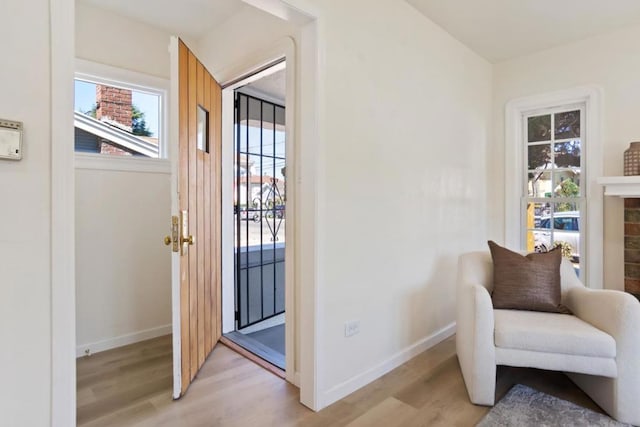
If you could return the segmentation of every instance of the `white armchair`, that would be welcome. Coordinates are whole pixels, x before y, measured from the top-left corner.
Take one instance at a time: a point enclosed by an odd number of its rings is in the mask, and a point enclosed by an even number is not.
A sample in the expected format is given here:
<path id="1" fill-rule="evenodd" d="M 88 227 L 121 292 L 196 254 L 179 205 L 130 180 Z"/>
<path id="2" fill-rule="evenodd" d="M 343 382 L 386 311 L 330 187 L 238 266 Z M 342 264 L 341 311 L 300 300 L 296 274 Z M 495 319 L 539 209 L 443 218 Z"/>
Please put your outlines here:
<path id="1" fill-rule="evenodd" d="M 464 254 L 459 258 L 457 296 L 457 329 L 456 344 L 458 357 L 470 400 L 475 404 L 492 406 L 495 400 L 496 366 L 502 365 L 563 371 L 599 405 L 614 418 L 622 422 L 640 425 L 640 302 L 629 294 L 611 290 L 592 290 L 585 287 L 577 277 L 570 262 L 563 259 L 561 266 L 562 302 L 574 315 L 514 310 L 493 310 L 491 295 L 493 284 L 493 266 L 491 254 L 487 251 Z"/>

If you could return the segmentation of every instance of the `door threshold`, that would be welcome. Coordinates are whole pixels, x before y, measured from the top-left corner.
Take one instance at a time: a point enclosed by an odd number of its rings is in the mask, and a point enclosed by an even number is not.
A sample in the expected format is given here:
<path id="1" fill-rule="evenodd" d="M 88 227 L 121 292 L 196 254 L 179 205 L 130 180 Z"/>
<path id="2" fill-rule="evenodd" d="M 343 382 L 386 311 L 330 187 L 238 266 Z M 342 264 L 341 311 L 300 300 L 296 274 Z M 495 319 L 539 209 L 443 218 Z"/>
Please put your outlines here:
<path id="1" fill-rule="evenodd" d="M 286 380 L 286 371 L 253 353 L 231 339 L 230 335 L 233 336 L 234 332 L 223 335 L 220 339 L 220 342 L 227 347 L 248 359 L 267 370 L 279 377 Z M 243 335 L 238 333 L 234 334 Z"/>

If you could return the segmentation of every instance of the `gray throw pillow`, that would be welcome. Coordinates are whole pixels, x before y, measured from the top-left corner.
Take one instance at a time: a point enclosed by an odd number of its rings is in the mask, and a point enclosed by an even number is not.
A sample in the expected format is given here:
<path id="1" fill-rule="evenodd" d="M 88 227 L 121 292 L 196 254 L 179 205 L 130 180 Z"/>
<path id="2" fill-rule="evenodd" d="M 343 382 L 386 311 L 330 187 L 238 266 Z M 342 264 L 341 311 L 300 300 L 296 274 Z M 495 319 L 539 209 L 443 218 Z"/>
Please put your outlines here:
<path id="1" fill-rule="evenodd" d="M 567 309 L 561 305 L 561 290 L 560 267 L 562 259 L 562 254 L 558 248 L 545 253 L 531 253 L 525 256 L 500 246 L 492 241 L 488 242 L 493 261 L 493 272 L 494 288 L 491 296 L 494 309 L 512 309 L 563 313 L 567 313 Z"/>

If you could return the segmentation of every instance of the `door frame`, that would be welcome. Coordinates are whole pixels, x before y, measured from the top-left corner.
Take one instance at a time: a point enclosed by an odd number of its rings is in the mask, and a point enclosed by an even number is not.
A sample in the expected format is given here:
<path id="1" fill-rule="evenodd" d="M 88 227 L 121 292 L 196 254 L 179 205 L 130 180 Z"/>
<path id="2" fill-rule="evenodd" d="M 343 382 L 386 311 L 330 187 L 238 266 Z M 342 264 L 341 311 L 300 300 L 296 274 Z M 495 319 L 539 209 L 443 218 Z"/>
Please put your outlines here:
<path id="1" fill-rule="evenodd" d="M 75 290 L 75 181 L 74 124 L 73 117 L 74 101 L 75 51 L 75 26 L 68 23 L 75 21 L 75 4 L 73 0 L 50 0 L 50 49 L 51 67 L 50 74 L 51 98 L 50 102 L 51 114 L 51 247 L 51 376 L 50 380 L 51 394 L 50 426 L 55 427 L 76 426 L 76 323 Z"/>
<path id="2" fill-rule="evenodd" d="M 285 221 L 285 377 L 287 381 L 299 387 L 299 372 L 296 368 L 296 340 L 297 321 L 295 313 L 299 312 L 296 302 L 297 290 L 295 256 L 296 250 L 297 192 L 297 146 L 295 137 L 296 125 L 295 121 L 296 101 L 295 79 L 296 69 L 295 43 L 291 38 L 286 37 L 267 50 L 252 55 L 241 61 L 241 65 L 229 71 L 229 77 L 221 83 L 222 89 L 222 221 L 222 245 L 223 333 L 230 330 L 228 326 L 235 323 L 234 313 L 229 311 L 231 295 L 235 296 L 234 273 L 234 229 L 235 225 L 233 209 L 234 192 L 233 188 L 234 148 L 234 91 L 239 87 L 269 74 L 269 70 L 279 65 L 282 60 L 286 61 L 285 76 L 286 93 L 285 106 L 285 164 L 287 172 L 287 213 L 294 221 Z"/>
<path id="3" fill-rule="evenodd" d="M 74 427 L 76 423 L 76 407 L 75 268 L 75 207 L 73 117 L 73 87 L 75 55 L 75 27 L 67 23 L 75 21 L 75 4 L 73 0 L 50 0 L 51 108 L 51 333 L 51 376 L 50 380 L 51 402 L 50 414 L 52 427 Z M 313 202 L 299 200 L 300 214 L 309 213 L 309 221 L 302 226 L 308 233 L 307 238 L 298 245 L 305 254 L 300 257 L 297 283 L 305 283 L 296 297 L 300 307 L 297 349 L 299 356 L 299 381 L 301 402 L 312 409 L 319 410 L 323 406 L 321 378 L 321 363 L 317 354 L 319 335 L 319 291 L 321 279 L 317 266 L 320 262 L 321 243 L 316 235 L 320 220 L 315 200 L 318 196 L 309 195 Z M 319 74 L 319 68 L 323 66 L 321 54 L 322 33 L 319 9 L 307 0 L 265 0 L 260 8 L 277 16 L 285 11 L 296 19 L 304 19 L 300 34 L 300 75 L 307 74 L 305 78 L 298 82 L 297 87 L 306 89 L 306 99 L 301 102 L 299 114 L 301 126 L 296 137 L 304 141 L 304 145 L 312 153 L 319 151 L 318 145 L 321 141 L 322 100 L 319 94 L 324 80 Z M 297 165 L 302 170 L 306 170 L 309 190 L 322 190 L 322 177 L 316 176 L 323 161 L 303 152 Z M 257 7 L 256 0 L 242 0 Z M 229 77 L 222 76 L 220 80 L 229 81 Z"/>
<path id="4" fill-rule="evenodd" d="M 169 119 L 168 157 L 171 163 L 170 189 L 171 195 L 171 215 L 179 215 L 179 197 L 178 193 L 179 187 L 179 131 L 179 38 L 171 35 L 169 44 L 170 68 Z M 172 316 L 172 352 L 173 374 L 173 389 L 172 396 L 174 400 L 182 396 L 182 370 L 181 365 L 182 361 L 181 322 L 181 305 L 180 301 L 181 289 L 180 271 L 181 257 L 180 252 L 171 252 L 171 294 Z"/>

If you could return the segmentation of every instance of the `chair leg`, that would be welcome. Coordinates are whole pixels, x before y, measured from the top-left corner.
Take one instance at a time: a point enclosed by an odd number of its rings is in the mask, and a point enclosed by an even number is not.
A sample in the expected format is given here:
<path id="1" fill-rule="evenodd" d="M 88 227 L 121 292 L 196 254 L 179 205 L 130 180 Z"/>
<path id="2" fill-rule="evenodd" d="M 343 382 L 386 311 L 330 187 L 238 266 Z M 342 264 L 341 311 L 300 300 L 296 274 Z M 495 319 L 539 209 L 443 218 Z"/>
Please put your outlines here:
<path id="1" fill-rule="evenodd" d="M 458 359 L 462 373 L 464 382 L 471 402 L 477 405 L 489 406 L 493 406 L 495 401 L 496 375 L 496 366 L 492 359 L 490 363 L 484 363 L 485 361 L 481 358 L 477 358 L 465 351 L 458 351 Z M 484 358 L 490 360 L 490 357 Z"/>
<path id="2" fill-rule="evenodd" d="M 606 412 L 613 418 L 620 422 L 635 425 L 640 425 L 640 409 L 636 395 L 621 392 L 620 378 L 610 378 L 585 374 L 567 373 L 568 377 L 589 396 Z"/>

